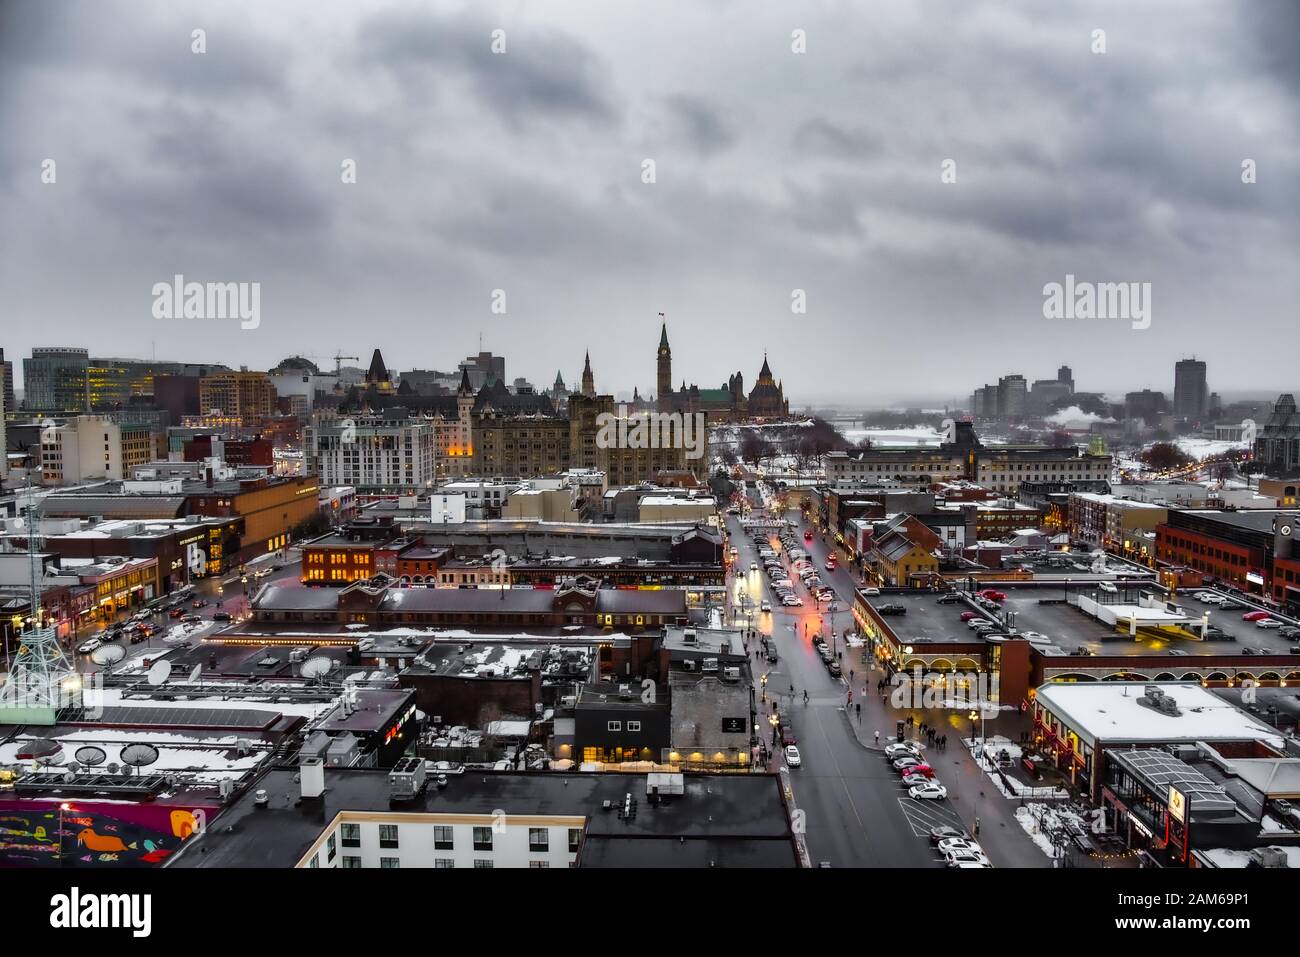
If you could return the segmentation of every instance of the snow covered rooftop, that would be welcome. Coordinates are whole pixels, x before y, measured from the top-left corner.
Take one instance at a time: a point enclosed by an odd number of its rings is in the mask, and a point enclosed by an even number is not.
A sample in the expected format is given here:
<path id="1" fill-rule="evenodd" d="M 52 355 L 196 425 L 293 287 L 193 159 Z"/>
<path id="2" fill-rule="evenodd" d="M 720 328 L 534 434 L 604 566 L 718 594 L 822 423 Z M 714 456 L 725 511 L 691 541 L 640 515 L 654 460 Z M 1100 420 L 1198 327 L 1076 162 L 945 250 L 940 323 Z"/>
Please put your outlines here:
<path id="1" fill-rule="evenodd" d="M 1165 714 L 1139 702 L 1150 682 L 1104 682 L 1050 683 L 1037 688 L 1037 702 L 1059 718 L 1088 745 L 1103 744 L 1214 741 L 1263 741 L 1279 749 L 1283 746 L 1282 736 L 1274 729 L 1194 682 L 1161 682 L 1158 688 L 1176 701 L 1179 715 Z"/>

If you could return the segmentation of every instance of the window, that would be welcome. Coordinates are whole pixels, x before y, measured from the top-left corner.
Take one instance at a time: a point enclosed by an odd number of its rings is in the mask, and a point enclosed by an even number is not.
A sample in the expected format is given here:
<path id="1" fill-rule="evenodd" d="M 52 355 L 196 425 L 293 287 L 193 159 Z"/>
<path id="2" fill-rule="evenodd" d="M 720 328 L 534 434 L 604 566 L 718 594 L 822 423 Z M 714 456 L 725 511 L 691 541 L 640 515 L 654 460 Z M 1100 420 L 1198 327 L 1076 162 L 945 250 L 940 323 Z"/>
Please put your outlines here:
<path id="1" fill-rule="evenodd" d="M 434 831 L 434 846 L 436 850 L 449 850 L 454 849 L 454 845 L 453 828 L 449 826 L 435 826 Z"/>
<path id="2" fill-rule="evenodd" d="M 494 869 L 493 861 L 489 859 L 476 859 L 474 862 L 474 869 Z"/>
<path id="3" fill-rule="evenodd" d="M 493 846 L 493 833 L 491 827 L 473 827 L 473 850 L 492 850 Z"/>
<path id="4" fill-rule="evenodd" d="M 540 869 L 549 868 L 549 862 L 545 861 L 529 861 L 529 869 Z"/>
<path id="5" fill-rule="evenodd" d="M 435 869 L 454 869 L 455 865 L 454 859 L 440 858 L 436 858 L 434 864 Z"/>
<path id="6" fill-rule="evenodd" d="M 568 843 L 570 853 L 576 853 L 579 849 L 581 844 L 583 832 L 582 828 L 570 828 L 568 831 Z"/>
<path id="7" fill-rule="evenodd" d="M 342 846 L 346 848 L 356 848 L 360 847 L 360 828 L 359 824 L 353 823 L 343 823 L 341 826 L 341 832 Z"/>
<path id="8" fill-rule="evenodd" d="M 389 849 L 393 849 L 399 846 L 397 825 L 379 825 L 379 843 L 381 848 Z"/>
<path id="9" fill-rule="evenodd" d="M 549 850 L 549 833 L 547 828 L 529 828 L 529 848 L 530 852 L 545 852 Z"/>
<path id="10" fill-rule="evenodd" d="M 400 869 L 400 859 L 392 857 L 380 857 L 380 869 Z"/>
<path id="11" fill-rule="evenodd" d="M 639 732 L 641 729 L 641 722 L 629 720 L 627 724 L 627 730 L 630 732 Z"/>
<path id="12" fill-rule="evenodd" d="M 336 854 L 336 836 L 331 833 L 327 839 L 327 861 L 333 861 Z"/>
<path id="13" fill-rule="evenodd" d="M 362 868 L 362 858 L 358 856 L 354 856 L 344 855 L 341 860 L 341 865 L 343 869 L 358 869 Z"/>
<path id="14" fill-rule="evenodd" d="M 613 720 L 607 722 L 607 731 L 616 732 L 622 730 L 622 721 L 611 721 Z"/>

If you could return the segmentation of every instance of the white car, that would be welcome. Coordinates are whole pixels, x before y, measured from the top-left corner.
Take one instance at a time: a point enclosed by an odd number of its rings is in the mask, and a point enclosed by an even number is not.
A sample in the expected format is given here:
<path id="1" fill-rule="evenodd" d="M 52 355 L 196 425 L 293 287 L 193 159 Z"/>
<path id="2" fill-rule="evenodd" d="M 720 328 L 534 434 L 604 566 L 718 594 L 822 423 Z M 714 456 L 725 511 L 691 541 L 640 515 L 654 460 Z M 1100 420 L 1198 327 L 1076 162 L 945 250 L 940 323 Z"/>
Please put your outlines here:
<path id="1" fill-rule="evenodd" d="M 887 745 L 884 749 L 884 755 L 892 761 L 905 756 L 920 757 L 920 747 L 911 743 L 894 743 Z"/>
<path id="2" fill-rule="evenodd" d="M 947 798 L 947 788 L 939 784 L 930 783 L 925 785 L 919 785 L 909 788 L 908 794 L 911 798 L 921 800 L 942 800 Z"/>
<path id="3" fill-rule="evenodd" d="M 766 599 L 762 599 L 760 603 L 760 611 L 764 613 L 771 612 L 772 608 L 770 601 Z"/>
<path id="4" fill-rule="evenodd" d="M 801 764 L 801 757 L 796 745 L 790 745 L 785 748 L 786 763 L 789 767 L 799 767 Z"/>
<path id="5" fill-rule="evenodd" d="M 956 855 L 948 859 L 947 864 L 948 867 L 958 869 L 988 869 L 994 867 L 987 857 L 980 855 Z"/>
<path id="6" fill-rule="evenodd" d="M 782 599 L 783 606 L 790 607 L 802 606 L 802 601 L 798 596 L 791 594 L 787 594 Z"/>
<path id="7" fill-rule="evenodd" d="M 931 783 L 931 779 L 922 774 L 916 773 L 909 773 L 902 776 L 901 783 L 908 788 L 915 786 L 922 785 Z"/>
<path id="8" fill-rule="evenodd" d="M 793 589 L 793 582 L 788 578 L 782 578 L 780 579 L 776 579 L 771 583 L 773 587 L 778 589 L 782 588 Z"/>
<path id="9" fill-rule="evenodd" d="M 1282 627 L 1282 622 L 1276 619 L 1266 618 L 1256 622 L 1256 627 L 1264 629 L 1276 629 Z"/>
<path id="10" fill-rule="evenodd" d="M 88 654 L 99 648 L 104 643 L 98 638 L 92 637 L 78 646 L 77 651 L 81 654 Z"/>
<path id="11" fill-rule="evenodd" d="M 976 842 L 968 838 L 953 838 L 940 841 L 937 848 L 945 857 L 954 853 L 961 852 L 983 855 L 982 847 Z"/>
<path id="12" fill-rule="evenodd" d="M 751 561 L 749 568 L 750 571 L 758 571 L 759 567 L 757 562 Z"/>
<path id="13" fill-rule="evenodd" d="M 861 589 L 862 594 L 869 596 L 877 596 L 881 594 L 880 589 L 876 587 L 868 587 Z"/>

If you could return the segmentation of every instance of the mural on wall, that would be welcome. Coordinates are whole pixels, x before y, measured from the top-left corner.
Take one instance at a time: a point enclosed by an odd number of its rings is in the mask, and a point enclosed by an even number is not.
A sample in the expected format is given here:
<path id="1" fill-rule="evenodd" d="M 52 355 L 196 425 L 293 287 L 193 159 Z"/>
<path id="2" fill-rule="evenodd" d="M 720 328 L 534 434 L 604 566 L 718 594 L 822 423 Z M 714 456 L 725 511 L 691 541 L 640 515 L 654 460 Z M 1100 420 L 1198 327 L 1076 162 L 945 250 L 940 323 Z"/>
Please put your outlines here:
<path id="1" fill-rule="evenodd" d="M 217 808 L 190 805 L 179 807 L 159 803 L 139 804 L 70 800 L 68 809 L 60 812 L 60 801 L 9 801 L 0 801 L 0 867 L 65 866 L 147 866 L 160 864 L 196 832 Z"/>

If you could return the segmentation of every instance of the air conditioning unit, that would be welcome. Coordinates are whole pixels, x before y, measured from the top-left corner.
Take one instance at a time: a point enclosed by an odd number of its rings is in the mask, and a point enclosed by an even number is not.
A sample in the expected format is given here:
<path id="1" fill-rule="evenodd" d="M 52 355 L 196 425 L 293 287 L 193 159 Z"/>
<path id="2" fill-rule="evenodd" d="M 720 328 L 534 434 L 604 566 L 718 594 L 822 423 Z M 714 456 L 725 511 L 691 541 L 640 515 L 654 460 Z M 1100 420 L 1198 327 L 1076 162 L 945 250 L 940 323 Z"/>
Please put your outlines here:
<path id="1" fill-rule="evenodd" d="M 683 663 L 683 670 L 693 672 L 697 670 L 697 661 L 694 659 L 686 659 Z"/>
<path id="2" fill-rule="evenodd" d="M 723 676 L 726 680 L 737 681 L 740 679 L 740 669 L 737 667 L 729 667 L 723 670 Z"/>

